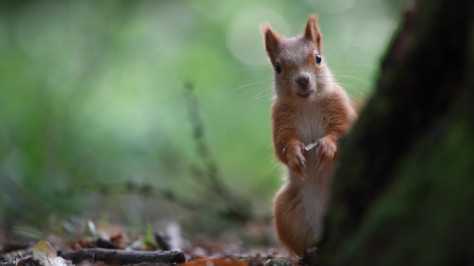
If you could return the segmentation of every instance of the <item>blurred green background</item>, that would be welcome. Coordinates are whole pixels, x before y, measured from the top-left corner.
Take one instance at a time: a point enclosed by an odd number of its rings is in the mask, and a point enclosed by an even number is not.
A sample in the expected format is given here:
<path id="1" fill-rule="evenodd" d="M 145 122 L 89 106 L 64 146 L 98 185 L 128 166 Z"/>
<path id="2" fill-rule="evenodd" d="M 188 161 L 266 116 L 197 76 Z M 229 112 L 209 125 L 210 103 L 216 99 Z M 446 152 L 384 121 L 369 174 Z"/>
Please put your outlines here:
<path id="1" fill-rule="evenodd" d="M 271 199 L 281 182 L 281 168 L 274 158 L 271 144 L 270 115 L 272 72 L 264 50 L 259 25 L 267 21 L 280 33 L 290 37 L 302 31 L 309 14 L 318 13 L 324 38 L 324 55 L 336 78 L 354 98 L 365 98 L 372 89 L 380 60 L 400 19 L 406 0 L 269 1 L 224 1 L 220 0 L 180 1 L 110 1 L 1 1 L 0 9 L 0 224 L 8 233 L 23 225 L 42 228 L 46 225 L 74 217 L 112 220 L 138 229 L 149 221 L 164 220 L 186 221 L 196 230 L 211 230 L 224 215 L 227 201 L 217 194 L 208 175 L 216 177 L 232 196 L 249 215 L 248 219 L 267 219 L 271 214 Z M 192 135 L 197 126 L 202 130 L 201 146 L 206 148 L 207 156 L 197 149 L 199 139 Z M 186 85 L 194 88 L 191 95 L 186 89 Z"/>

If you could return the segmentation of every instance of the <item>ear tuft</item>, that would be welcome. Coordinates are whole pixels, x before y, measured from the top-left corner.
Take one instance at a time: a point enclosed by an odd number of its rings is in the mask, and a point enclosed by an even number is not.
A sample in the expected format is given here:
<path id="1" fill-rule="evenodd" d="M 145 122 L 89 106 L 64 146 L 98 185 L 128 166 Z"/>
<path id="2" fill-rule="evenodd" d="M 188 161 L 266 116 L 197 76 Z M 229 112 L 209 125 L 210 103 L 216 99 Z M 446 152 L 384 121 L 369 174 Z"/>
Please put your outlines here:
<path id="1" fill-rule="evenodd" d="M 316 46 L 320 54 L 321 52 L 322 54 L 322 35 L 318 25 L 318 16 L 316 15 L 310 15 L 307 22 L 304 33 L 305 38 L 315 43 Z"/>
<path id="2" fill-rule="evenodd" d="M 279 46 L 281 39 L 280 35 L 274 31 L 268 23 L 264 23 L 266 24 L 262 24 L 260 28 L 264 37 L 265 47 L 268 55 L 272 63 L 274 63 L 275 58 L 277 50 Z"/>

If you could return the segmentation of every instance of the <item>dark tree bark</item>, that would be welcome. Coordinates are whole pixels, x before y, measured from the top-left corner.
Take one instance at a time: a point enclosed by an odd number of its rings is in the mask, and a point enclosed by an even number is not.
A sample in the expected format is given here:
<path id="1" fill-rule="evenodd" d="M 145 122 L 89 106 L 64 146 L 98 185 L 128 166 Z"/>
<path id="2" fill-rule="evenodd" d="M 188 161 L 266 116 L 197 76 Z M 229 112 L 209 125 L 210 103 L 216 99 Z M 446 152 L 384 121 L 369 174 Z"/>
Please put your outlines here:
<path id="1" fill-rule="evenodd" d="M 404 20 L 383 62 L 376 90 L 351 132 L 341 144 L 341 161 L 334 177 L 332 201 L 326 224 L 326 234 L 319 246 L 319 265 L 474 265 L 474 0 L 426 0 L 416 1 L 406 13 Z"/>

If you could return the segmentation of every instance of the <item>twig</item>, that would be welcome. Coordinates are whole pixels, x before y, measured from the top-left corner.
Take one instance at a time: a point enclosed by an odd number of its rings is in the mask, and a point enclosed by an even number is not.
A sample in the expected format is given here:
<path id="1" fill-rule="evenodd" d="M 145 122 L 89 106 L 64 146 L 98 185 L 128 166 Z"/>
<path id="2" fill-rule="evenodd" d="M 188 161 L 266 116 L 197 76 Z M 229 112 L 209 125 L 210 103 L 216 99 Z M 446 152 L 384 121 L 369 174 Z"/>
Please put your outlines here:
<path id="1" fill-rule="evenodd" d="M 155 263 L 180 263 L 185 261 L 185 257 L 183 253 L 178 251 L 139 251 L 119 250 L 115 250 L 96 248 L 98 249 L 83 249 L 58 255 L 68 260 L 71 260 L 75 264 L 79 263 L 85 260 L 92 261 L 92 262 L 99 261 L 109 264 L 136 264 L 144 262 Z"/>
<path id="2" fill-rule="evenodd" d="M 215 159 L 212 155 L 205 140 L 203 122 L 201 117 L 199 114 L 199 108 L 197 99 L 194 93 L 194 85 L 189 82 L 185 82 L 184 84 L 186 103 L 187 101 L 188 114 L 192 128 L 194 142 L 199 156 L 203 162 L 204 166 L 204 176 L 200 175 L 201 171 L 198 169 L 194 172 L 198 173 L 195 176 L 201 179 L 207 185 L 206 187 L 215 195 L 219 197 L 219 200 L 222 200 L 226 207 L 225 213 L 221 213 L 226 217 L 234 220 L 247 221 L 252 215 L 248 203 L 245 199 L 235 196 L 226 184 L 222 180 L 219 175 L 218 165 Z"/>
<path id="3" fill-rule="evenodd" d="M 0 266 L 17 266 L 17 264 L 13 262 L 7 261 L 3 262 L 0 262 Z"/>
<path id="4" fill-rule="evenodd" d="M 145 183 L 140 184 L 131 180 L 124 183 L 118 183 L 112 184 L 99 181 L 89 182 L 82 184 L 75 184 L 60 190 L 52 190 L 56 195 L 61 196 L 90 193 L 98 193 L 102 195 L 113 195 L 132 194 L 144 197 L 153 197 L 162 198 L 179 206 L 186 209 L 195 210 L 199 208 L 198 204 L 179 197 L 175 192 L 169 189 L 161 188 Z"/>
<path id="5" fill-rule="evenodd" d="M 205 142 L 203 124 L 202 118 L 199 114 L 199 109 L 197 100 L 194 94 L 194 87 L 192 83 L 186 82 L 184 86 L 186 90 L 186 97 L 188 112 L 189 117 L 192 128 L 193 136 L 198 154 L 205 163 L 206 171 L 206 176 L 208 179 L 209 185 L 213 188 L 214 192 L 226 198 L 230 194 L 226 187 L 224 186 L 219 178 L 219 172 L 216 161 L 212 156 L 209 150 L 207 143 Z"/>
<path id="6" fill-rule="evenodd" d="M 41 264 L 31 256 L 27 256 L 27 257 L 16 259 L 12 261 L 0 261 L 0 266 L 40 266 Z"/>

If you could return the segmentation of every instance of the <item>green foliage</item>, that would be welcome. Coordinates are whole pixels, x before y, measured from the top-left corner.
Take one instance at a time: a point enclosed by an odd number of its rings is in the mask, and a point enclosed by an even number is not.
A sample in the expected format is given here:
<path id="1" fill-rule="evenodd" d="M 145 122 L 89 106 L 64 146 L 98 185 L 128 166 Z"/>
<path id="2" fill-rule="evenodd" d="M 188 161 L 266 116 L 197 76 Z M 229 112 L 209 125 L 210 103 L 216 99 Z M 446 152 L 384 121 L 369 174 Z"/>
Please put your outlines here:
<path id="1" fill-rule="evenodd" d="M 184 95 L 184 83 L 189 82 L 195 86 L 207 144 L 220 169 L 220 178 L 237 194 L 265 208 L 258 213 L 269 213 L 269 202 L 280 181 L 280 169 L 276 167 L 270 140 L 269 107 L 271 100 L 272 69 L 267 62 L 259 31 L 259 24 L 268 20 L 278 30 L 290 36 L 300 32 L 309 13 L 319 13 L 325 40 L 325 55 L 337 79 L 356 97 L 369 93 L 381 53 L 397 23 L 400 5 L 394 8 L 392 1 L 359 0 L 338 1 L 329 6 L 322 1 L 144 1 L 41 1 L 2 3 L 0 10 L 0 153 L 0 216 L 5 226 L 24 222 L 44 224 L 51 213 L 61 215 L 80 214 L 93 217 L 105 215 L 143 226 L 144 221 L 167 216 L 182 218 L 173 207 L 165 207 L 170 198 L 206 199 L 209 192 L 192 170 L 205 168 L 194 146 Z M 107 193 L 130 182 L 146 190 L 145 198 L 129 196 L 127 191 L 114 195 Z M 166 199 L 153 197 L 153 189 L 171 192 Z"/>
<path id="2" fill-rule="evenodd" d="M 146 231 L 144 236 L 144 240 L 145 249 L 148 250 L 156 250 L 158 247 L 155 242 L 154 237 L 154 233 L 152 225 L 149 223 L 147 223 L 146 227 Z"/>

